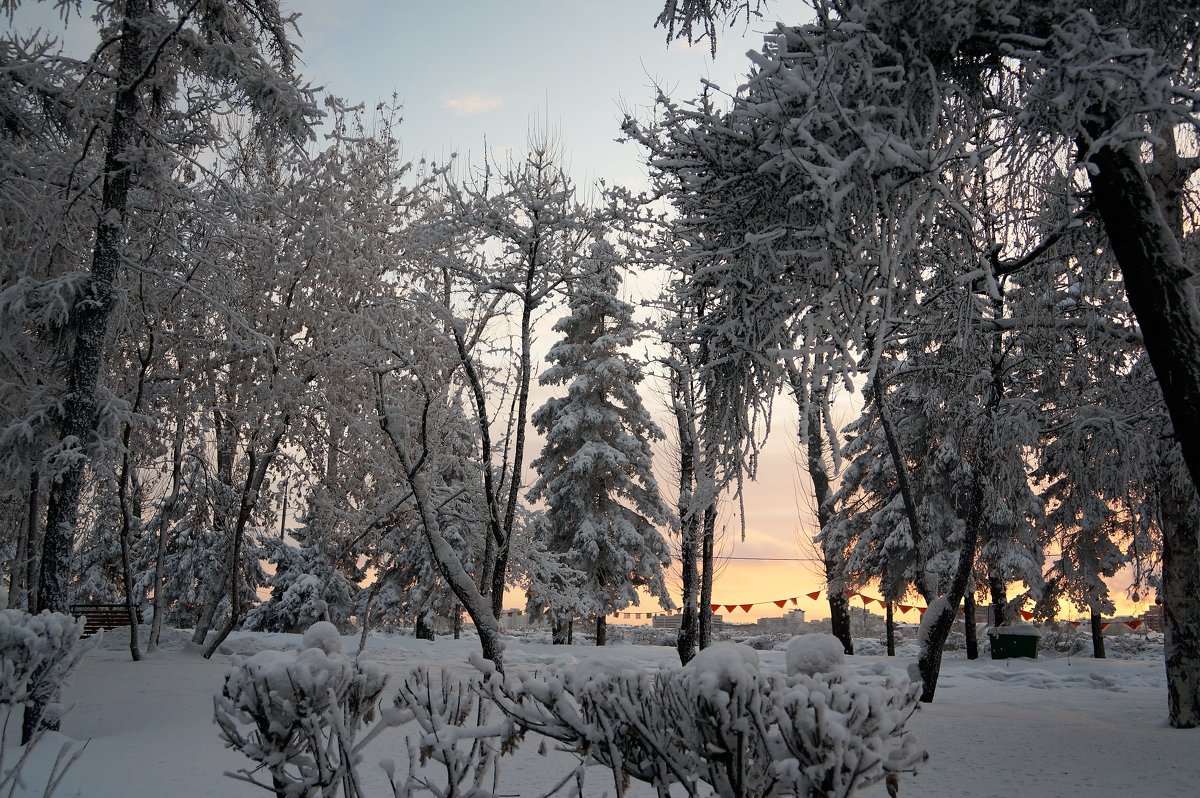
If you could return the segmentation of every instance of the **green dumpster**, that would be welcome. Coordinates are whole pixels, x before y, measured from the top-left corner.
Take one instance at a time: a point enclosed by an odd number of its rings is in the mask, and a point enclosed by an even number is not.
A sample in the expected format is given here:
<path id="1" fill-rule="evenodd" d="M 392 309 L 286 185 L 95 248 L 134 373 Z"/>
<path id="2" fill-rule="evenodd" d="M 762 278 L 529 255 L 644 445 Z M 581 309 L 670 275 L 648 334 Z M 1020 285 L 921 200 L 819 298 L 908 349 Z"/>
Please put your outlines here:
<path id="1" fill-rule="evenodd" d="M 1036 659 L 1041 633 L 1035 626 L 1029 625 L 1010 626 L 990 628 L 987 632 L 990 642 L 992 660 L 1023 657 Z"/>

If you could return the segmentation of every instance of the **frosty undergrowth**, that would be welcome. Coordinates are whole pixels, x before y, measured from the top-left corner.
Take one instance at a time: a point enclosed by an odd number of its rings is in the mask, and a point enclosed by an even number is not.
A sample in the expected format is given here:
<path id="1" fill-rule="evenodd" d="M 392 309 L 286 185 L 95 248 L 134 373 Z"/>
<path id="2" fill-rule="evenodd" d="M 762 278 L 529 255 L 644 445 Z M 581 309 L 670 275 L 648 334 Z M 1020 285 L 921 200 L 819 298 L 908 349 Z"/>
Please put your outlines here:
<path id="1" fill-rule="evenodd" d="M 425 794 L 437 796 L 492 796 L 500 786 L 499 758 L 528 736 L 556 741 L 577 758 L 556 783 L 539 785 L 544 794 L 582 795 L 590 766 L 600 765 L 611 774 L 617 796 L 624 795 L 630 780 L 648 784 L 659 794 L 738 796 L 849 796 L 891 774 L 914 770 L 926 757 L 904 729 L 917 704 L 919 686 L 883 666 L 863 677 L 843 666 L 841 644 L 829 635 L 796 637 L 787 649 L 787 674 L 762 670 L 755 649 L 723 642 L 705 649 L 684 667 L 639 668 L 620 658 L 596 656 L 572 668 L 502 674 L 481 658 L 474 662 L 482 674 L 464 680 L 418 667 L 403 683 L 390 707 L 381 708 L 367 740 L 389 727 L 405 727 L 404 757 L 382 761 L 396 798 Z M 381 694 L 382 680 L 360 689 L 355 709 L 346 709 L 347 686 L 372 669 L 349 660 L 338 648 L 313 646 L 311 629 L 303 649 L 295 652 L 262 652 L 231 667 L 217 716 L 226 740 L 271 771 L 277 796 L 336 795 L 339 782 L 357 796 L 356 753 L 362 746 L 345 730 L 370 716 L 364 698 Z M 321 764 L 320 751 L 343 750 L 342 759 Z"/>
<path id="2" fill-rule="evenodd" d="M 83 622 L 67 615 L 45 611 L 36 615 L 13 609 L 0 609 L 0 794 L 9 795 L 18 787 L 29 788 L 30 774 L 23 774 L 25 764 L 43 736 L 41 726 L 32 731 L 28 741 L 18 751 L 12 746 L 20 732 L 18 721 L 32 704 L 43 706 L 42 722 L 53 726 L 64 709 L 55 702 L 64 683 L 93 643 L 81 641 Z M 44 778 L 43 796 L 51 795 L 82 749 L 66 743 L 61 749 L 50 773 L 38 777 L 39 783 Z M 4 602 L 0 593 L 0 608 Z"/>

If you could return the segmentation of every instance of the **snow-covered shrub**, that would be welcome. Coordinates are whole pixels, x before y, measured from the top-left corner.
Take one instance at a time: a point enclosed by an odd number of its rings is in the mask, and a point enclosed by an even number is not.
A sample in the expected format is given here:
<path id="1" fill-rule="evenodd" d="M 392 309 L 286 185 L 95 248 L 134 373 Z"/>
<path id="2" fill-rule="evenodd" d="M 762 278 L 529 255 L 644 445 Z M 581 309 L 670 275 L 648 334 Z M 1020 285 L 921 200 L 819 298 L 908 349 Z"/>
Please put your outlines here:
<path id="1" fill-rule="evenodd" d="M 373 663 L 350 659 L 343 651 L 337 629 L 329 622 L 318 622 L 306 631 L 299 651 L 261 651 L 245 659 L 233 657 L 222 694 L 215 699 L 215 718 L 225 742 L 259 764 L 256 768 L 226 775 L 274 790 L 279 798 L 336 794 L 340 786 L 347 798 L 360 795 L 355 767 L 364 741 L 356 743 L 357 733 L 374 709 L 387 678 Z M 260 782 L 254 773 L 263 768 L 270 774 L 271 783 Z"/>
<path id="2" fill-rule="evenodd" d="M 454 796 L 491 796 L 495 792 L 499 758 L 522 733 L 511 720 L 501 716 L 481 693 L 479 678 L 469 679 L 450 678 L 444 671 L 435 678 L 430 669 L 418 668 L 402 683 L 395 700 L 395 709 L 388 710 L 387 721 L 390 726 L 416 722 L 420 733 L 406 735 L 406 764 L 400 773 L 394 760 L 388 759 L 381 762 L 392 786 L 394 798 L 407 798 L 424 792 L 442 798 Z M 436 763 L 439 774 L 435 779 L 423 769 L 431 762 Z"/>
<path id="3" fill-rule="evenodd" d="M 516 675 L 507 679 L 487 671 L 482 688 L 519 727 L 572 745 L 580 756 L 579 767 L 565 779 L 581 784 L 586 764 L 605 764 L 619 781 L 629 777 L 653 785 L 662 795 L 674 784 L 687 795 L 714 794 L 721 796 L 846 796 L 893 773 L 913 770 L 925 757 L 903 728 L 917 705 L 919 686 L 883 667 L 868 678 L 856 677 L 840 666 L 823 673 L 773 673 L 760 670 L 757 652 L 746 646 L 718 643 L 701 652 L 683 668 L 640 669 L 621 659 L 595 657 L 571 671 Z M 797 664 L 812 665 L 821 657 L 796 655 Z"/>
<path id="4" fill-rule="evenodd" d="M 25 762 L 41 736 L 41 725 L 55 729 L 62 709 L 55 701 L 66 679 L 95 641 L 82 641 L 83 623 L 67 615 L 45 611 L 35 616 L 22 611 L 5 609 L 0 612 L 0 741 L 15 738 L 11 725 L 19 716 L 35 707 L 43 712 L 40 725 L 33 717 L 27 719 L 28 740 L 14 764 L 7 762 L 5 747 L 0 746 L 0 794 L 8 795 L 15 785 L 19 784 Z M 51 792 L 57 781 L 73 762 L 77 752 L 72 755 L 69 744 L 63 747 L 52 771 L 47 777 L 47 794 Z"/>
<path id="5" fill-rule="evenodd" d="M 787 673 L 792 674 L 802 673 L 809 675 L 832 672 L 838 669 L 844 661 L 844 647 L 840 640 L 831 634 L 822 634 L 818 633 L 795 637 L 788 645 L 786 652 Z"/>

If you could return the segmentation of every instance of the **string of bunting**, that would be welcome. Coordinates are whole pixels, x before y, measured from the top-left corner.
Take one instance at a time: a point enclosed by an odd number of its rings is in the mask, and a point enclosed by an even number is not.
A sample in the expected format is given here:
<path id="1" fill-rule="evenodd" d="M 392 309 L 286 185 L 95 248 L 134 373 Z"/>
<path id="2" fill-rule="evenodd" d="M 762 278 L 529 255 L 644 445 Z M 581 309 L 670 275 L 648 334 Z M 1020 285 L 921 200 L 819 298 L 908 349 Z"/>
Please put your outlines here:
<path id="1" fill-rule="evenodd" d="M 743 603 L 710 603 L 710 610 L 715 613 L 723 609 L 727 612 L 731 613 L 739 609 L 747 613 L 755 606 L 771 604 L 783 609 L 789 602 L 794 606 L 798 605 L 800 596 L 766 601 Z M 611 617 L 625 619 L 647 619 L 674 614 L 669 612 L 614 612 Z M 882 607 L 886 606 L 886 600 L 857 592 L 847 591 L 846 598 L 858 598 L 863 601 L 864 607 L 876 602 Z M 928 607 L 905 604 L 895 604 L 904 615 L 914 610 L 923 616 Z M 1133 620 L 1120 622 L 1132 629 L 1138 629 L 1143 625 L 1143 621 Z M 1020 617 L 1027 622 L 1034 618 L 1034 613 L 1026 610 L 1019 610 Z M 820 598 L 823 591 L 818 590 L 802 595 L 807 598 L 814 601 Z M 1077 627 L 1080 625 L 1080 621 L 1070 621 L 1071 626 Z M 1101 624 L 1101 629 L 1105 629 L 1111 624 L 1107 622 Z M 961 612 L 965 615 L 966 610 L 962 607 Z M 520 610 L 515 613 L 520 615 Z"/>

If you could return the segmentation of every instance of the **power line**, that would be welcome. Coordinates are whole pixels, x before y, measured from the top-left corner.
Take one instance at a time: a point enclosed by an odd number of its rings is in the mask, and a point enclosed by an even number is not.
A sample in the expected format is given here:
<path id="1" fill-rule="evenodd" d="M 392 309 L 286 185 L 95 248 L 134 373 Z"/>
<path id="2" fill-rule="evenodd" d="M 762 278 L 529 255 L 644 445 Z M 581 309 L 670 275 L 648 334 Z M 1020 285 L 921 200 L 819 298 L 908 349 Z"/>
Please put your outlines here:
<path id="1" fill-rule="evenodd" d="M 767 563 L 819 563 L 823 561 L 814 557 L 722 557 L 719 559 L 753 559 L 760 560 Z"/>

